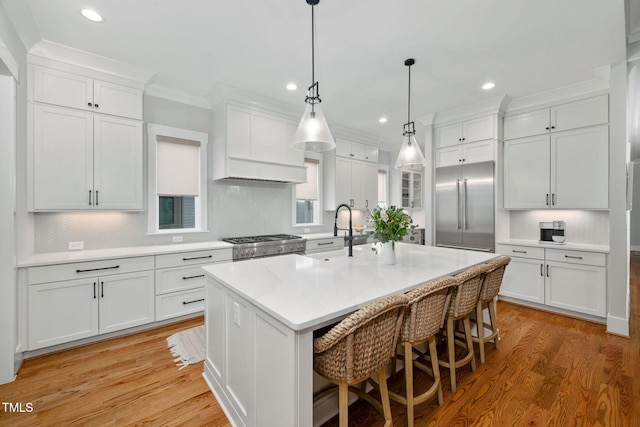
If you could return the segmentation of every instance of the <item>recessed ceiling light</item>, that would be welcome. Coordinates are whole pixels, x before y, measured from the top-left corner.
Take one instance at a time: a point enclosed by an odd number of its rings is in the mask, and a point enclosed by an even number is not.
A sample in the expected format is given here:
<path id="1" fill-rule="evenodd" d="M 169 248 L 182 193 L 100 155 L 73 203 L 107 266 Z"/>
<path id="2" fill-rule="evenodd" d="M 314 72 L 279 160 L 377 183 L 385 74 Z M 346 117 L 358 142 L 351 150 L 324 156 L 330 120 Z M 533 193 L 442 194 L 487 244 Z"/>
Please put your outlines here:
<path id="1" fill-rule="evenodd" d="M 382 117 L 378 119 L 379 123 L 386 123 L 388 121 L 386 117 Z"/>
<path id="2" fill-rule="evenodd" d="M 297 85 L 294 83 L 288 83 L 286 87 L 289 91 L 293 91 L 297 90 Z"/>
<path id="3" fill-rule="evenodd" d="M 495 87 L 495 83 L 491 82 L 486 82 L 482 87 L 483 90 L 489 90 L 494 88 Z"/>
<path id="4" fill-rule="evenodd" d="M 96 22 L 102 22 L 103 20 L 102 16 L 96 11 L 91 9 L 82 9 L 80 12 L 85 18 L 91 21 Z"/>

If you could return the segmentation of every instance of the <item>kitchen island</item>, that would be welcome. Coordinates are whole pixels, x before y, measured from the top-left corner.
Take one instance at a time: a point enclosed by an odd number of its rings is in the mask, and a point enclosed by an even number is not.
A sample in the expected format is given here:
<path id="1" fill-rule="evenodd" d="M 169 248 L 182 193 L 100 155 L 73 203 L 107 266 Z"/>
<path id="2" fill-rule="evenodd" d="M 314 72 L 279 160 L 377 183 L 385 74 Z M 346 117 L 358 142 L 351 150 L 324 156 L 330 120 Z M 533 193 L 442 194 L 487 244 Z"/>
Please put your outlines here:
<path id="1" fill-rule="evenodd" d="M 206 306 L 205 310 L 206 348 L 204 377 L 232 424 L 239 426 L 310 426 L 314 425 L 313 396 L 313 331 L 336 322 L 367 304 L 387 295 L 408 291 L 427 281 L 459 271 L 494 258 L 496 254 L 396 243 L 397 263 L 393 265 L 382 265 L 382 257 L 371 251 L 371 244 L 353 248 L 353 258 L 342 251 L 307 256 L 290 255 L 206 266 Z"/>

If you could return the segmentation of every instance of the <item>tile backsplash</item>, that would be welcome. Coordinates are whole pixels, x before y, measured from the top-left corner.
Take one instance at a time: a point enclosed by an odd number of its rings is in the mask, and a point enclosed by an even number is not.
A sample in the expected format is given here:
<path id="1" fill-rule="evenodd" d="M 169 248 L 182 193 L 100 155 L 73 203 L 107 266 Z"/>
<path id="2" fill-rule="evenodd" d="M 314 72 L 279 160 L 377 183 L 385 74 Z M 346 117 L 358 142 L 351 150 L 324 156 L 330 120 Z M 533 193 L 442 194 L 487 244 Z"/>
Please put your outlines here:
<path id="1" fill-rule="evenodd" d="M 559 220 L 565 222 L 565 234 L 567 242 L 605 245 L 609 245 L 609 211 L 552 210 L 536 210 L 532 211 L 511 211 L 510 216 L 510 238 L 517 239 L 539 240 L 539 222 Z"/>

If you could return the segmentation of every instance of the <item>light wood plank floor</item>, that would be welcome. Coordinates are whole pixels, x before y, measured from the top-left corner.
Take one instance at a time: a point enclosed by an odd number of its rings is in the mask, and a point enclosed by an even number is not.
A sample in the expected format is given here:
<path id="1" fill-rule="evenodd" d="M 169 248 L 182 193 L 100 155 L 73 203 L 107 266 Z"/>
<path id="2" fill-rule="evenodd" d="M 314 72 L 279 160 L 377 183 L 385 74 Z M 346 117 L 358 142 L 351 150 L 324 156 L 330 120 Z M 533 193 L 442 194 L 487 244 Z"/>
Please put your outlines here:
<path id="1" fill-rule="evenodd" d="M 442 408 L 434 402 L 425 402 L 417 407 L 415 426 L 640 426 L 640 261 L 640 256 L 631 256 L 631 339 L 607 334 L 604 326 L 501 302 L 498 308 L 502 338 L 500 350 L 489 347 L 486 364 L 479 364 L 475 374 L 467 367 L 460 369 L 457 394 L 453 395 L 449 392 L 448 370 L 442 369 L 445 402 Z M 166 346 L 166 338 L 173 333 L 202 323 L 202 317 L 181 323 L 27 360 L 21 369 L 15 382 L 0 386 L 0 402 L 33 404 L 33 413 L 6 412 L 0 405 L 0 426 L 124 426 L 128 425 L 225 426 L 230 425 L 202 378 L 202 363 L 178 370 Z M 366 427 L 383 426 L 383 418 L 365 403 L 357 402 L 350 407 L 350 425 Z M 392 402 L 395 426 L 406 426 L 404 407 Z M 425 376 L 418 379 L 416 389 L 428 386 L 430 380 Z M 390 383 L 390 388 L 401 389 L 402 384 L 396 375 Z M 337 420 L 330 420 L 325 426 L 337 426 Z"/>

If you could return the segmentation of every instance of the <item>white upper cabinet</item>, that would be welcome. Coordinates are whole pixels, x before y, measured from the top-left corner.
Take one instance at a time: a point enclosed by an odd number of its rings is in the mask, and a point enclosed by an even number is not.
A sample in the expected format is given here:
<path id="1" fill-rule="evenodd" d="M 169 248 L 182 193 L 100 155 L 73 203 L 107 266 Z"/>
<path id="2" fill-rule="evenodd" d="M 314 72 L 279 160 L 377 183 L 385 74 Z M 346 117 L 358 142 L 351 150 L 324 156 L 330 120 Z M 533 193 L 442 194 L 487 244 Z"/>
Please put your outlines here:
<path id="1" fill-rule="evenodd" d="M 33 70 L 33 101 L 38 102 L 57 105 L 77 109 L 142 120 L 142 91 L 138 89 L 94 79 L 66 72 L 34 65 Z"/>
<path id="2" fill-rule="evenodd" d="M 442 167 L 460 164 L 481 162 L 494 160 L 494 140 L 484 140 L 465 144 L 445 147 L 436 150 L 436 167 Z"/>
<path id="3" fill-rule="evenodd" d="M 504 208 L 509 209 L 538 209 L 542 208 L 571 209 L 608 209 L 608 125 L 601 125 L 554 133 L 550 135 L 541 135 L 505 141 L 504 150 Z"/>
<path id="4" fill-rule="evenodd" d="M 295 123 L 268 111 L 233 104 L 225 103 L 216 108 L 214 112 L 214 123 L 213 144 L 214 150 L 212 175 L 214 180 L 229 178 L 233 178 L 301 183 L 306 181 L 306 169 L 304 165 L 304 152 L 291 147 L 296 128 Z"/>
<path id="5" fill-rule="evenodd" d="M 607 123 L 609 119 L 608 106 L 608 95 L 601 95 L 595 97 L 528 112 L 505 117 L 504 122 L 504 136 L 505 140 L 568 130 Z"/>
<path id="6" fill-rule="evenodd" d="M 490 139 L 495 138 L 494 127 L 494 115 L 482 117 L 435 128 L 435 145 L 437 148 L 455 145 Z"/>
<path id="7" fill-rule="evenodd" d="M 344 157 L 353 159 L 376 163 L 378 162 L 378 148 L 374 146 L 338 138 L 336 140 L 336 150 L 335 152 L 336 156 Z"/>

